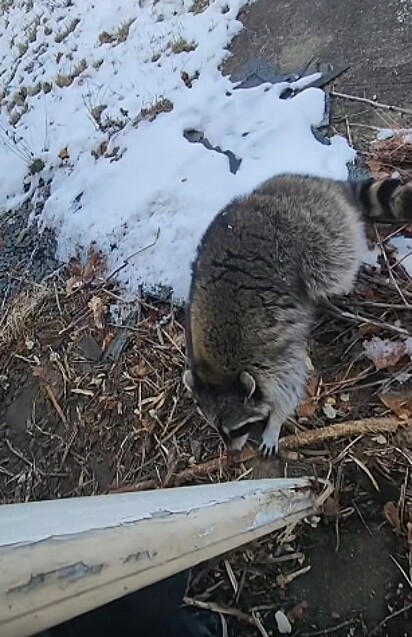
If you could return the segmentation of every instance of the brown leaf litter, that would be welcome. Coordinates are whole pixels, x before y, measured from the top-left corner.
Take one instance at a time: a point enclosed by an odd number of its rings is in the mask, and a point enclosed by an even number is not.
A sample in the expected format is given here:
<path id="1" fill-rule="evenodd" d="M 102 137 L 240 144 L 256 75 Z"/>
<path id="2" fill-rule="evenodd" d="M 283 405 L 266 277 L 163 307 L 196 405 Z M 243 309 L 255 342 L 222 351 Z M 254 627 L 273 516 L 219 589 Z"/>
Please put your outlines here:
<path id="1" fill-rule="evenodd" d="M 20 294 L 6 310 L 0 324 L 0 496 L 3 503 L 255 478 L 259 476 L 310 475 L 331 481 L 334 491 L 326 494 L 318 520 L 289 528 L 194 569 L 188 597 L 228 614 L 245 636 L 276 630 L 275 614 L 281 610 L 296 631 L 323 629 L 310 592 L 316 588 L 316 556 L 313 547 L 324 534 L 336 538 L 337 553 L 358 522 L 369 542 L 369 529 L 377 522 L 380 534 L 386 529 L 396 539 L 396 560 L 406 569 L 410 556 L 412 486 L 411 384 L 412 360 L 400 346 L 412 329 L 411 313 L 412 283 L 401 265 L 388 266 L 384 260 L 380 269 L 367 269 L 361 274 L 356 293 L 320 312 L 311 349 L 313 368 L 307 395 L 296 415 L 284 428 L 280 460 L 261 461 L 252 445 L 239 454 L 226 454 L 219 437 L 202 421 L 182 386 L 181 377 L 185 361 L 183 310 L 142 295 L 134 304 L 124 301 L 98 254 L 91 252 L 86 266 L 74 261 L 47 283 Z M 390 344 L 388 353 L 367 357 L 363 342 L 376 338 Z M 350 620 L 357 636 L 366 634 L 358 615 Z M 408 602 L 406 595 L 393 601 L 395 611 Z M 324 405 L 333 407 L 333 421 L 324 414 Z M 336 626 L 349 620 L 341 617 L 333 619 Z M 379 498 L 388 490 L 391 496 L 386 501 Z"/>
<path id="2" fill-rule="evenodd" d="M 389 131 L 387 139 L 377 140 L 373 142 L 369 151 L 367 159 L 367 163 L 372 174 L 376 178 L 381 178 L 390 177 L 396 171 L 401 178 L 407 181 L 412 179 L 412 129 L 394 129 L 393 132 Z"/>

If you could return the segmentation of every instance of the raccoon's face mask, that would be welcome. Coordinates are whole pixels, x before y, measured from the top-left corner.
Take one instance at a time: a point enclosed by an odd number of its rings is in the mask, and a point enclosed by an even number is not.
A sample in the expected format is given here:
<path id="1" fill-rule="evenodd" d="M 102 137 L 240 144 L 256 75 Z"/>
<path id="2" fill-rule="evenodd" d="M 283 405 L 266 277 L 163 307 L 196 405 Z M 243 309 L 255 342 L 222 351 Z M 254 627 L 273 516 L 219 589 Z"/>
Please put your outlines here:
<path id="1" fill-rule="evenodd" d="M 240 374 L 236 382 L 227 387 L 212 386 L 202 383 L 191 370 L 187 370 L 183 376 L 184 383 L 196 403 L 198 410 L 208 423 L 218 431 L 229 449 L 237 448 L 237 439 L 244 438 L 243 443 L 246 442 L 247 437 L 253 427 L 258 424 L 266 423 L 270 412 L 270 407 L 262 398 L 252 375 L 245 371 Z"/>

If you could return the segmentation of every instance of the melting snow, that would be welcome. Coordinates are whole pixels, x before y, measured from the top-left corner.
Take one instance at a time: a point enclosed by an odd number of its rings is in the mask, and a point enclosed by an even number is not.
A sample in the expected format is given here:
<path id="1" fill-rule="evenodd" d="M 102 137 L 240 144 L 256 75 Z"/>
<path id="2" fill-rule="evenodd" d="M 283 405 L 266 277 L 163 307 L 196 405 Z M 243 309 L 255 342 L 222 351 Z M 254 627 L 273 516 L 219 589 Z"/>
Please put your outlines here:
<path id="1" fill-rule="evenodd" d="M 401 236 L 396 236 L 398 237 L 391 238 L 390 243 L 396 248 L 397 252 L 397 259 L 410 275 L 412 275 L 412 238 L 409 238 Z"/>
<path id="2" fill-rule="evenodd" d="M 50 194 L 40 219 L 41 225 L 55 228 L 58 239 L 58 256 L 65 260 L 94 242 L 107 256 L 110 270 L 119 266 L 128 255 L 136 254 L 118 276 L 132 294 L 142 281 L 148 287 L 160 284 L 173 287 L 176 298 L 184 298 L 188 291 L 191 261 L 202 233 L 219 210 L 235 196 L 247 192 L 270 176 L 284 172 L 297 172 L 342 179 L 347 178 L 347 162 L 353 160 L 354 152 L 343 138 L 334 135 L 329 146 L 320 144 L 310 130 L 323 120 L 325 96 L 321 89 L 308 88 L 289 101 L 278 98 L 285 83 L 238 90 L 218 69 L 228 54 L 227 47 L 242 25 L 236 17 L 245 0 L 173 0 L 120 2 L 112 0 L 36 1 L 18 0 L 0 18 L 0 76 L 3 87 L 0 117 L 0 201 L 8 196 L 11 207 L 21 195 L 23 181 L 34 158 L 44 161 L 43 178 L 50 179 Z M 185 140 L 184 131 L 199 130 L 214 147 L 232 151 L 241 164 L 236 174 L 230 173 L 228 156 Z"/>

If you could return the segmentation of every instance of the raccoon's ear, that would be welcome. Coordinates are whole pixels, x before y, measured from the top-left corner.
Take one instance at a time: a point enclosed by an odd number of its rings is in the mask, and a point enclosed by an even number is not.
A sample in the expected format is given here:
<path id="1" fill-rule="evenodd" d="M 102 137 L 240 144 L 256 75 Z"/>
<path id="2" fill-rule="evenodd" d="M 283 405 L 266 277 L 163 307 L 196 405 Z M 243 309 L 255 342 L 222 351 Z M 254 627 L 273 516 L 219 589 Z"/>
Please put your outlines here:
<path id="1" fill-rule="evenodd" d="M 186 388 L 189 392 L 191 394 L 193 393 L 194 383 L 194 379 L 192 371 L 188 369 L 187 371 L 186 369 L 183 375 L 183 382 Z"/>
<path id="2" fill-rule="evenodd" d="M 256 382 L 253 376 L 247 371 L 242 371 L 239 376 L 239 380 L 245 392 L 247 400 L 251 398 L 255 392 L 256 388 Z"/>

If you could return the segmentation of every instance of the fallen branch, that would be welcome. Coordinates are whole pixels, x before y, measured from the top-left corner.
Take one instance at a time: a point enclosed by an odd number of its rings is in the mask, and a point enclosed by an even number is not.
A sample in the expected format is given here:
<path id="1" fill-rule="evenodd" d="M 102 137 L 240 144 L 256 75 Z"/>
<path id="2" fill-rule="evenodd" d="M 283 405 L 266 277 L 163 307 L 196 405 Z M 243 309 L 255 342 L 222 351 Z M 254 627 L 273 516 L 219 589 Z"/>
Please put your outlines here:
<path id="1" fill-rule="evenodd" d="M 411 424 L 412 421 L 401 421 L 393 417 L 388 417 L 384 418 L 368 418 L 344 422 L 288 436 L 280 440 L 280 450 L 292 450 L 340 438 L 344 438 L 372 433 L 376 434 L 388 432 L 395 433 L 399 427 Z"/>
<path id="2" fill-rule="evenodd" d="M 330 91 L 331 96 L 356 102 L 363 103 L 385 110 L 394 112 L 398 112 L 403 114 L 412 115 L 412 110 L 405 108 L 392 105 L 389 105 L 378 102 L 371 99 L 351 95 L 334 91 Z"/>
<path id="3" fill-rule="evenodd" d="M 331 440 L 369 434 L 395 433 L 400 426 L 412 425 L 412 421 L 400 421 L 392 416 L 385 418 L 370 418 L 344 422 L 284 437 L 280 441 L 280 452 L 288 450 L 296 450 L 301 448 L 319 444 Z M 186 469 L 176 475 L 169 483 L 168 487 L 177 487 L 214 472 L 249 461 L 259 456 L 257 449 L 247 448 L 241 452 L 224 455 Z M 162 486 L 157 480 L 147 480 L 134 485 L 130 485 L 110 490 L 111 493 L 134 492 L 158 488 Z"/>

